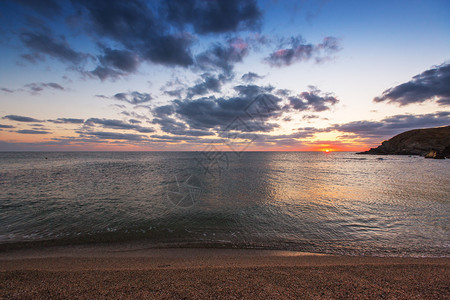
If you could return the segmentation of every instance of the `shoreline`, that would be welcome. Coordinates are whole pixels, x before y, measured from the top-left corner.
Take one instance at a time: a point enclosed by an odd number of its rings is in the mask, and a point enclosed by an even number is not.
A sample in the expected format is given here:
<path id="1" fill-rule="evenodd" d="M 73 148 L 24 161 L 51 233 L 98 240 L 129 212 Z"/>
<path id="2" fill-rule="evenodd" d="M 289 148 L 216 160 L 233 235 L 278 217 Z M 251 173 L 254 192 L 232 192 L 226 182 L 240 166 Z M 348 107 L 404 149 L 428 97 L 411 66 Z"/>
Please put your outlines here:
<path id="1" fill-rule="evenodd" d="M 392 258 L 450 258 L 450 254 L 447 253 L 438 255 L 430 253 L 413 253 L 391 252 L 364 252 L 364 253 L 348 251 L 342 253 L 320 252 L 296 249 L 295 247 L 270 247 L 258 245 L 247 245 L 244 247 L 227 242 L 210 244 L 206 244 L 202 242 L 189 242 L 171 243 L 163 242 L 157 243 L 144 240 L 127 241 L 105 242 L 85 243 L 81 242 L 69 243 L 66 241 L 43 240 L 43 241 L 8 243 L 0 244 L 0 259 L 8 256 L 31 255 L 35 253 L 41 256 L 47 256 L 50 254 L 62 253 L 64 254 L 71 253 L 78 256 L 83 255 L 91 256 L 96 253 L 117 253 L 153 251 L 172 249 L 190 249 L 221 250 L 283 252 L 300 253 L 304 253 L 310 255 L 318 255 L 352 257 L 369 257 Z"/>
<path id="2" fill-rule="evenodd" d="M 121 247 L 65 247 L 42 249 L 24 249 L 0 253 L 0 298 L 157 298 L 246 298 L 250 299 L 269 298 L 414 298 L 433 299 L 444 298 L 450 295 L 450 258 L 417 258 L 350 256 L 341 256 L 277 250 L 190 248 L 140 248 L 123 246 Z"/>

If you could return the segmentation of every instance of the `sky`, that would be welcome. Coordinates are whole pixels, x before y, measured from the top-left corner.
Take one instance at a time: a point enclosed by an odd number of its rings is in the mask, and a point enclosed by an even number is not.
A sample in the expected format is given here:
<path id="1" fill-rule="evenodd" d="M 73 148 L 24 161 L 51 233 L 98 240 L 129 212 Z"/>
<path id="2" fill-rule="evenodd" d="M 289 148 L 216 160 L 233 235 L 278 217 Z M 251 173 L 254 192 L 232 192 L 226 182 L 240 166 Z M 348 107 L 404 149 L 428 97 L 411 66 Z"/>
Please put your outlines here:
<path id="1" fill-rule="evenodd" d="M 281 0 L 242 1 L 236 0 L 134 0 L 122 1 L 100 0 L 2 0 L 0 7 L 0 151 L 201 151 L 205 149 L 236 151 L 363 151 L 376 146 L 395 135 L 411 129 L 450 125 L 450 2 L 446 0 L 371 1 Z"/>

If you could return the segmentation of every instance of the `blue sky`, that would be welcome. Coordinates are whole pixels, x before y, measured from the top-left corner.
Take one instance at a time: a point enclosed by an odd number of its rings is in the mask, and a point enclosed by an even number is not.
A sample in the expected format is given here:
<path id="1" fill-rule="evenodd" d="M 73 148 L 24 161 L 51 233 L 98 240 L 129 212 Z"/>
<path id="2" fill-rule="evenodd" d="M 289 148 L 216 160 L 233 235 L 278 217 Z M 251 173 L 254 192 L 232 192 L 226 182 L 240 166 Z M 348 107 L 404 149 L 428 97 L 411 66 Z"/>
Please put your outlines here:
<path id="1" fill-rule="evenodd" d="M 251 150 L 363 150 L 408 129 L 450 125 L 450 3 L 446 1 L 251 1 L 188 0 L 156 1 L 55 1 L 0 1 L 0 49 L 1 53 L 0 86 L 0 150 L 201 150 L 210 145 L 226 151 L 231 144 Z"/>

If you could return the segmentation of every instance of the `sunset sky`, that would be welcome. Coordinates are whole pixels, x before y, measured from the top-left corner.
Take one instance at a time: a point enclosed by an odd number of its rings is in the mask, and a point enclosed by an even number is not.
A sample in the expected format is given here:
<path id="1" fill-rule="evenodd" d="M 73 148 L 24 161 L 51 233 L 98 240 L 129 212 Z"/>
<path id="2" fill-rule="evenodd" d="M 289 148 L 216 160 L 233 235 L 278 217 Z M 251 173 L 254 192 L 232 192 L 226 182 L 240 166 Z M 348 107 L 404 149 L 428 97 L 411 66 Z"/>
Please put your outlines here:
<path id="1" fill-rule="evenodd" d="M 318 150 L 351 151 L 366 150 L 397 134 L 410 129 L 450 125 L 450 0 L 370 1 L 315 1 L 163 0 L 159 1 L 63 0 L 2 0 L 0 4 L 0 151 L 54 150 L 202 150 L 209 147 L 225 150 Z"/>

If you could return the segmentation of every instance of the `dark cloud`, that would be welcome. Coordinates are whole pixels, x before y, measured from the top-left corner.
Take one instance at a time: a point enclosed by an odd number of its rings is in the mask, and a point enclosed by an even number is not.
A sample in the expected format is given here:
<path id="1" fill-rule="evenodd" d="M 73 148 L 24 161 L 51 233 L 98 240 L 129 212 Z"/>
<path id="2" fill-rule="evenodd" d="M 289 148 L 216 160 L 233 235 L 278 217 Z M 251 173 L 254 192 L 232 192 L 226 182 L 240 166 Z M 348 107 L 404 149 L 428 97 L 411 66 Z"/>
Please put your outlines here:
<path id="1" fill-rule="evenodd" d="M 167 90 L 163 91 L 163 93 L 172 97 L 181 98 L 181 96 L 183 92 L 186 89 L 182 88 L 178 88 L 180 89 Z"/>
<path id="2" fill-rule="evenodd" d="M 104 65 L 110 65 L 117 69 L 127 72 L 135 72 L 139 64 L 139 58 L 133 53 L 129 51 L 125 50 L 114 50 L 109 48 L 105 48 L 103 56 L 99 56 L 99 61 Z"/>
<path id="3" fill-rule="evenodd" d="M 40 54 L 35 52 L 36 53 L 30 54 L 22 54 L 19 56 L 26 60 L 34 64 L 35 63 L 37 63 L 39 61 L 44 61 L 46 57 Z"/>
<path id="4" fill-rule="evenodd" d="M 84 119 L 66 118 L 58 118 L 55 120 L 47 120 L 50 122 L 58 124 L 80 124 L 84 123 Z"/>
<path id="5" fill-rule="evenodd" d="M 142 59 L 169 66 L 187 66 L 192 65 L 193 61 L 190 51 L 190 46 L 193 40 L 192 36 L 186 33 L 182 33 L 178 32 L 172 33 L 166 23 L 162 20 L 151 10 L 146 2 L 138 0 L 120 1 L 99 0 L 97 1 L 83 0 L 71 1 L 77 6 L 82 7 L 87 14 L 90 24 L 89 29 L 93 31 L 99 38 L 108 37 L 125 48 L 128 51 L 137 55 Z M 104 66 L 103 69 L 110 69 Z"/>
<path id="6" fill-rule="evenodd" d="M 7 115 L 2 118 L 4 119 L 8 119 L 13 121 L 24 122 L 43 122 L 40 120 L 29 117 L 14 115 Z"/>
<path id="7" fill-rule="evenodd" d="M 135 134 L 128 134 L 112 132 L 100 132 L 96 131 L 98 132 L 84 132 L 81 134 L 89 136 L 94 136 L 101 139 L 110 140 L 122 140 L 139 141 L 143 140 L 144 136 Z"/>
<path id="8" fill-rule="evenodd" d="M 374 137 L 382 139 L 389 138 L 402 132 L 414 129 L 430 127 L 446 126 L 450 124 L 450 112 L 438 112 L 434 113 L 418 115 L 404 114 L 387 117 L 379 121 L 356 121 L 343 124 L 337 124 L 329 128 L 348 133 L 353 133 L 361 137 Z"/>
<path id="9" fill-rule="evenodd" d="M 99 78 L 101 81 L 105 80 L 109 78 L 114 79 L 116 79 L 122 76 L 126 75 L 126 73 L 116 70 L 112 68 L 102 66 L 98 66 L 92 71 L 87 74 L 89 74 Z"/>
<path id="10" fill-rule="evenodd" d="M 0 128 L 7 129 L 11 128 L 15 128 L 15 127 L 10 125 L 6 125 L 0 124 Z"/>
<path id="11" fill-rule="evenodd" d="M 87 55 L 72 49 L 63 36 L 54 36 L 50 30 L 43 30 L 34 32 L 26 30 L 20 34 L 20 38 L 23 43 L 31 52 L 31 54 L 24 54 L 22 57 L 32 62 L 43 59 L 45 55 L 59 60 L 63 62 L 67 62 L 78 66 L 82 61 L 86 59 Z"/>
<path id="12" fill-rule="evenodd" d="M 238 94 L 238 95 L 246 97 L 251 97 L 249 98 L 255 97 L 261 94 L 266 94 L 272 92 L 273 88 L 274 87 L 268 86 L 247 85 L 238 85 L 233 88 Z"/>
<path id="13" fill-rule="evenodd" d="M 327 58 L 332 54 L 340 50 L 339 41 L 333 37 L 328 37 L 324 38 L 323 42 L 316 45 L 308 44 L 300 37 L 292 37 L 287 43 L 288 45 L 277 50 L 264 59 L 269 65 L 277 67 L 288 66 L 296 62 L 308 61 L 312 58 L 315 58 L 317 63 Z M 282 41 L 281 46 L 285 45 L 287 41 Z"/>
<path id="14" fill-rule="evenodd" d="M 256 73 L 252 72 L 245 73 L 247 74 L 242 75 L 241 79 L 246 82 L 249 83 L 254 82 L 255 80 L 264 78 L 264 76 L 261 76 Z"/>
<path id="15" fill-rule="evenodd" d="M 305 120 L 317 119 L 320 117 L 317 115 L 305 115 L 301 118 Z"/>
<path id="16" fill-rule="evenodd" d="M 119 113 L 128 117 L 132 117 L 138 119 L 145 120 L 149 121 L 151 119 L 145 114 L 139 114 L 133 111 L 122 111 Z"/>
<path id="17" fill-rule="evenodd" d="M 0 88 L 1 91 L 8 93 L 12 93 L 15 91 L 5 88 Z"/>
<path id="18" fill-rule="evenodd" d="M 160 140 L 164 142 L 185 141 L 199 141 L 199 139 L 194 137 L 187 137 L 164 135 L 154 135 L 151 137 Z"/>
<path id="19" fill-rule="evenodd" d="M 248 51 L 248 46 L 242 39 L 234 38 L 226 46 L 217 45 L 194 58 L 191 52 L 191 47 L 196 38 L 189 31 L 199 34 L 222 33 L 230 33 L 245 30 L 258 30 L 261 24 L 262 14 L 255 0 L 220 0 L 209 1 L 199 0 L 148 1 L 140 0 L 117 1 L 101 0 L 71 0 L 72 7 L 65 5 L 62 11 L 60 2 L 54 0 L 42 1 L 20 0 L 25 5 L 46 16 L 61 15 L 70 11 L 76 12 L 66 17 L 66 21 L 75 29 L 81 25 L 100 47 L 101 54 L 91 55 L 76 51 L 67 41 L 64 36 L 53 34 L 51 27 L 35 17 L 29 16 L 28 30 L 23 30 L 20 36 L 22 42 L 30 52 L 21 55 L 25 59 L 32 62 L 42 61 L 48 56 L 66 63 L 83 74 L 103 80 L 114 79 L 136 72 L 143 61 L 168 66 L 190 67 L 195 64 L 198 69 L 209 71 L 221 69 L 226 76 L 231 76 L 232 64 L 241 61 Z M 96 66 L 88 71 L 80 64 L 87 61 L 87 57 L 96 62 Z M 254 43 L 262 38 L 254 38 Z"/>
<path id="20" fill-rule="evenodd" d="M 320 90 L 313 86 L 309 86 L 310 92 L 303 92 L 297 96 L 292 96 L 288 98 L 290 106 L 294 109 L 299 111 L 312 110 L 318 112 L 329 110 L 331 106 L 336 104 L 340 101 L 337 98 L 330 94 L 326 93 L 322 93 Z"/>
<path id="21" fill-rule="evenodd" d="M 16 131 L 17 133 L 24 134 L 49 134 L 52 132 L 41 130 L 27 129 L 29 130 L 20 130 Z"/>
<path id="22" fill-rule="evenodd" d="M 134 124 L 140 124 L 141 122 L 141 121 L 134 119 L 129 119 L 129 121 L 128 119 L 129 123 Z"/>
<path id="23" fill-rule="evenodd" d="M 59 90 L 65 90 L 65 88 L 57 83 L 50 82 L 48 83 L 34 83 L 26 84 L 24 87 L 28 88 L 31 94 L 36 94 L 40 92 L 46 88 L 49 88 Z"/>
<path id="24" fill-rule="evenodd" d="M 166 116 L 159 116 L 161 117 L 154 118 L 152 121 L 153 124 L 157 124 L 160 125 L 161 130 L 165 132 L 170 133 L 177 135 L 183 135 L 188 129 L 186 124 L 182 122 L 176 120 L 172 117 Z"/>
<path id="25" fill-rule="evenodd" d="M 51 18 L 60 14 L 61 10 L 61 8 L 59 5 L 58 1 L 54 0 L 37 1 L 33 0 L 17 0 L 17 2 L 23 5 L 27 6 L 42 15 L 46 17 Z"/>
<path id="26" fill-rule="evenodd" d="M 292 91 L 287 89 L 277 89 L 275 92 L 275 94 L 279 96 L 286 97 L 292 94 Z"/>
<path id="27" fill-rule="evenodd" d="M 234 122 L 232 130 L 248 132 L 253 131 L 270 131 L 279 125 L 268 123 L 268 121 L 281 115 L 280 98 L 268 93 L 272 88 L 253 86 L 238 86 L 234 88 L 238 94 L 238 97 L 225 98 L 205 97 L 193 100 L 191 99 L 177 100 L 173 101 L 173 106 L 167 106 L 158 107 L 153 109 L 153 114 L 157 117 L 153 122 L 161 125 L 161 129 L 166 132 L 180 132 L 188 130 L 197 130 L 208 131 L 214 128 L 220 130 L 230 126 Z"/>
<path id="28" fill-rule="evenodd" d="M 136 105 L 148 102 L 152 100 L 152 96 L 150 94 L 146 93 L 142 93 L 135 91 L 128 93 L 118 93 L 113 96 L 113 98 L 118 100 L 127 102 L 131 104 L 135 104 Z"/>
<path id="29" fill-rule="evenodd" d="M 41 84 L 45 87 L 50 87 L 54 89 L 65 90 L 63 89 L 65 88 L 60 85 L 56 83 L 43 83 L 45 84 Z"/>
<path id="30" fill-rule="evenodd" d="M 135 130 L 142 133 L 147 133 L 154 132 L 154 129 L 137 125 L 136 124 L 126 123 L 120 120 L 110 119 L 89 118 L 91 119 L 86 120 L 85 125 L 88 126 L 92 126 L 95 124 L 102 125 L 102 127 L 107 128 L 116 129 Z"/>
<path id="31" fill-rule="evenodd" d="M 160 125 L 161 130 L 168 133 L 179 136 L 210 136 L 215 134 L 213 132 L 206 130 L 189 129 L 185 123 L 177 121 L 174 118 L 165 116 L 166 117 L 154 118 L 152 123 Z"/>
<path id="32" fill-rule="evenodd" d="M 174 107 L 171 105 L 166 105 L 162 106 L 156 107 L 152 110 L 153 115 L 157 117 L 161 118 L 165 117 L 174 113 Z"/>
<path id="33" fill-rule="evenodd" d="M 381 96 L 374 98 L 374 102 L 382 102 L 395 103 L 401 106 L 416 103 L 422 103 L 426 101 L 436 101 L 437 104 L 442 105 L 450 105 L 450 64 L 444 64 L 427 70 L 422 73 L 415 76 L 409 81 L 384 91 Z"/>
<path id="34" fill-rule="evenodd" d="M 140 62 L 138 55 L 130 51 L 124 50 L 111 49 L 104 46 L 102 55 L 98 56 L 98 59 L 101 65 L 94 70 L 89 73 L 97 77 L 103 81 L 108 78 L 114 79 L 128 74 L 136 72 L 139 66 Z"/>
<path id="35" fill-rule="evenodd" d="M 239 139 L 241 140 L 245 140 L 257 146 L 269 147 L 274 146 L 295 146 L 297 147 L 301 144 L 301 140 L 307 138 L 314 136 L 317 132 L 321 132 L 324 130 L 310 127 L 306 127 L 304 128 L 300 128 L 296 130 L 289 134 L 271 135 L 264 133 L 233 132 L 232 136 L 227 132 L 221 132 L 219 135 L 225 139 L 221 142 L 226 142 L 228 145 L 227 141 Z"/>
<path id="36" fill-rule="evenodd" d="M 223 76 L 219 76 L 217 77 L 207 73 L 202 75 L 202 81 L 187 89 L 187 97 L 191 98 L 196 95 L 204 95 L 210 92 L 220 92 L 223 82 L 228 80 Z"/>
<path id="37" fill-rule="evenodd" d="M 196 66 L 202 70 L 209 71 L 220 71 L 224 76 L 229 77 L 233 77 L 233 67 L 235 63 L 242 62 L 243 58 L 248 55 L 249 51 L 249 45 L 243 39 L 239 38 L 232 38 L 228 39 L 226 45 L 220 44 L 215 44 L 209 49 L 203 52 L 196 56 Z"/>
<path id="38" fill-rule="evenodd" d="M 191 25 L 198 34 L 234 32 L 240 30 L 257 30 L 260 26 L 262 14 L 257 5 L 256 1 L 252 0 L 240 1 L 242 0 L 216 0 L 212 1 L 194 0 L 174 0 L 170 1 L 163 1 L 163 13 L 166 13 L 168 21 L 177 26 L 183 28 L 187 25 Z"/>
<path id="39" fill-rule="evenodd" d="M 301 93 L 296 99 L 299 103 L 295 102 L 292 97 L 287 97 L 288 105 L 283 105 L 284 100 L 273 93 L 275 87 L 269 86 L 245 85 L 239 85 L 234 87 L 237 96 L 231 97 L 223 97 L 217 98 L 213 96 L 192 99 L 188 97 L 182 100 L 175 100 L 169 105 L 154 107 L 152 113 L 155 118 L 151 122 L 159 125 L 162 131 L 176 135 L 211 135 L 215 133 L 222 137 L 228 136 L 231 132 L 241 134 L 272 131 L 279 126 L 275 121 L 282 116 L 284 112 L 292 110 L 301 110 L 324 111 L 339 102 L 335 97 L 311 86 L 309 92 Z M 291 94 L 290 90 L 286 91 L 283 96 Z M 191 132 L 197 130 L 202 132 Z"/>

